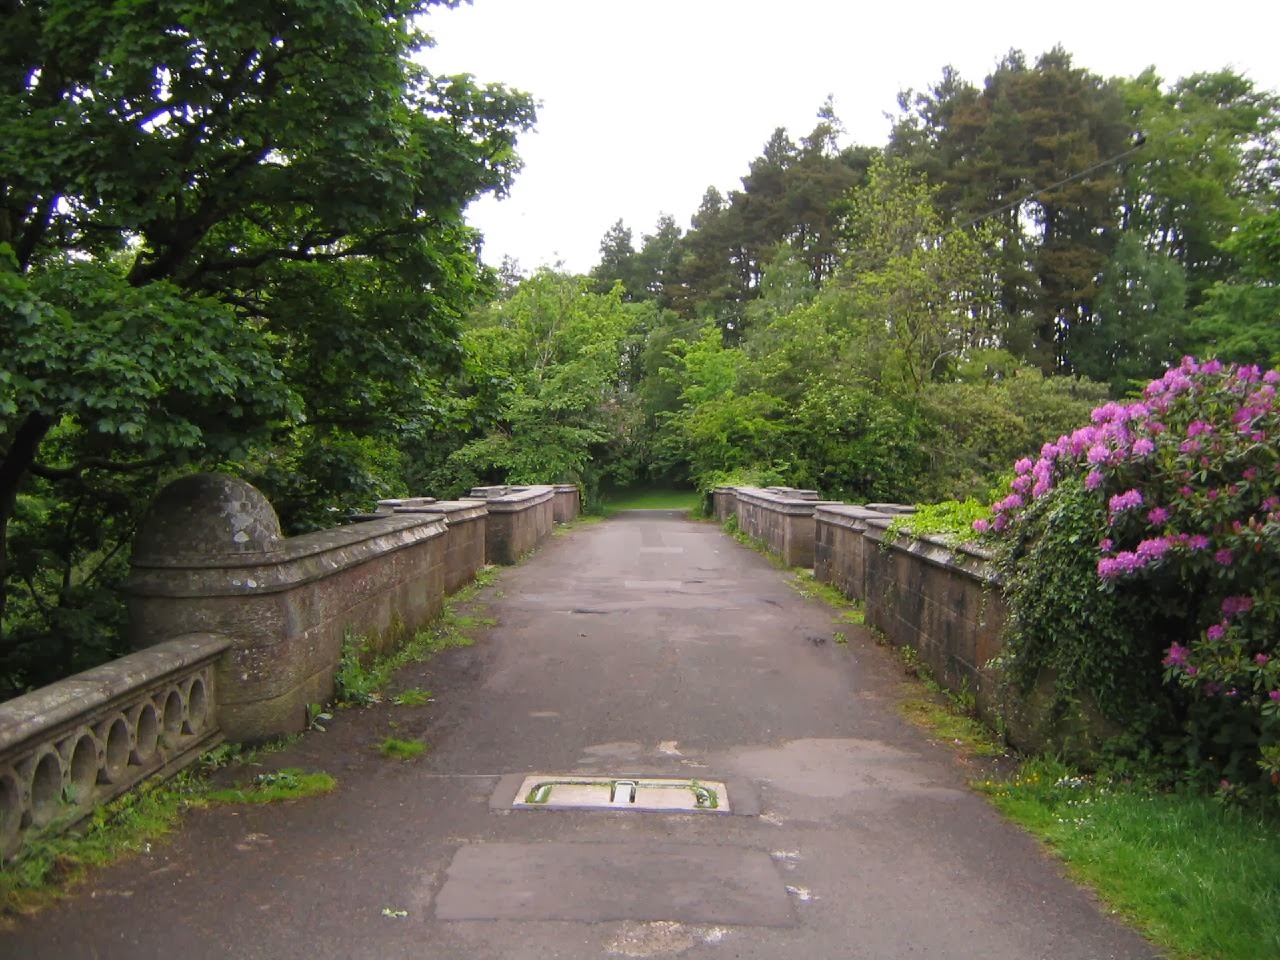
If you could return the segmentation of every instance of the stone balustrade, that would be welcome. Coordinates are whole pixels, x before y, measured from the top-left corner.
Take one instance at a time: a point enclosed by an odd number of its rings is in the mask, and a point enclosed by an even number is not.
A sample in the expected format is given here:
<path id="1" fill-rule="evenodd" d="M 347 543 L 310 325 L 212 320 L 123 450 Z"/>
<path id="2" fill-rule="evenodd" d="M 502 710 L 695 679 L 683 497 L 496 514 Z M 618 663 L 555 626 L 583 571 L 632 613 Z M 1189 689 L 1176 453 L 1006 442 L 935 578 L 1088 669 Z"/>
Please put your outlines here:
<path id="1" fill-rule="evenodd" d="M 148 776 L 176 771 L 223 739 L 217 720 L 217 660 L 235 643 L 231 638 L 209 634 L 188 634 L 150 647 L 0 704 L 0 858 L 13 855 L 27 837 L 42 830 L 73 825 L 99 805 L 118 796 Z"/>

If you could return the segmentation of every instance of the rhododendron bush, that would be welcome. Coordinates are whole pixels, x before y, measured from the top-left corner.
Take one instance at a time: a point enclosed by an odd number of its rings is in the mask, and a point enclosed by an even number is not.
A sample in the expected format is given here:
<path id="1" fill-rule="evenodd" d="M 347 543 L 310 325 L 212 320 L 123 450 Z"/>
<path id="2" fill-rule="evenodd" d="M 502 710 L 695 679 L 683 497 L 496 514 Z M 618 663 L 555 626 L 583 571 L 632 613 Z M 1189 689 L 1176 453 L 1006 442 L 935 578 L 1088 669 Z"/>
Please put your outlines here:
<path id="1" fill-rule="evenodd" d="M 1122 722 L 1134 735 L 1130 744 L 1210 777 L 1227 793 L 1274 787 L 1280 782 L 1280 410 L 1276 395 L 1280 372 L 1187 359 L 1147 387 L 1140 401 L 1107 403 L 1093 411 L 1091 423 L 1043 448 L 1038 459 L 1018 461 L 1009 494 L 995 504 L 993 520 L 974 523 L 997 541 L 1012 615 L 1006 659 L 1014 678 L 1027 684 L 1048 669 L 1065 698 L 1087 694 L 1108 718 Z"/>

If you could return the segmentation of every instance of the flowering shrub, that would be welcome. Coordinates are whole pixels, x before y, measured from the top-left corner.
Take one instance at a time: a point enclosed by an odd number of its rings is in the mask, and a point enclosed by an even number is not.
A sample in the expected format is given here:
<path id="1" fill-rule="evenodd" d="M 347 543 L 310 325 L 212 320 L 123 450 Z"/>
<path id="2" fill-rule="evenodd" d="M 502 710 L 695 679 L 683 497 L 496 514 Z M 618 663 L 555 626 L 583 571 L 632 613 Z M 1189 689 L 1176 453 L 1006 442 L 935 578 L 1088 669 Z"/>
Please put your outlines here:
<path id="1" fill-rule="evenodd" d="M 1013 615 L 1010 660 L 1026 676 L 1048 666 L 1070 685 L 1092 692 L 1105 713 L 1141 730 L 1148 740 L 1176 732 L 1178 752 L 1232 793 L 1258 778 L 1280 785 L 1280 434 L 1279 371 L 1185 359 L 1131 403 L 1107 403 L 1093 411 L 1090 424 L 1043 447 L 1039 459 L 1018 461 L 1009 494 L 995 504 L 993 520 L 974 523 L 1000 543 Z M 1107 667 L 1136 673 L 1128 679 L 1105 678 L 1096 671 Z M 1044 600 L 1033 595 L 1044 588 L 1073 593 Z M 1115 694 L 1150 698 L 1146 704 L 1124 702 Z M 1093 649 L 1100 643 L 1115 644 L 1114 657 Z M 1037 558 L 1059 568 L 1033 570 Z M 1045 616 L 1067 619 L 1045 624 Z"/>

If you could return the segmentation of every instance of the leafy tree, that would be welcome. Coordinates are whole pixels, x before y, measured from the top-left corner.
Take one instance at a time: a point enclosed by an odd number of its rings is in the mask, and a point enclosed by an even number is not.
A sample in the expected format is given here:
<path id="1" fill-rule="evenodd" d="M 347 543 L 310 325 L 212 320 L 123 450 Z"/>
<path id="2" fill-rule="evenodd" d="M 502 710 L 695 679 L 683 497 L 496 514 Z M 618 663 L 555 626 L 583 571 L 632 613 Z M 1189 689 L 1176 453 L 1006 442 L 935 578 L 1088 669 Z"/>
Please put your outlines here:
<path id="1" fill-rule="evenodd" d="M 854 312 L 868 322 L 880 324 L 893 347 L 892 372 L 909 393 L 918 393 L 926 382 L 942 377 L 950 366 L 968 350 L 990 340 L 990 333 L 982 327 L 980 306 L 987 296 L 982 268 L 985 234 L 946 228 L 933 202 L 934 191 L 920 177 L 912 175 L 902 159 L 873 160 L 866 186 L 854 191 L 847 223 L 849 250 L 838 282 L 848 287 Z"/>
<path id="2" fill-rule="evenodd" d="M 1274 164 L 1280 120 L 1280 97 L 1255 90 L 1251 81 L 1229 70 L 1199 74 L 1177 81 L 1166 91 L 1153 68 L 1123 84 L 1127 106 L 1145 142 L 1127 165 L 1121 217 L 1126 231 L 1141 235 L 1152 249 L 1179 262 L 1187 278 L 1188 307 L 1196 309 L 1213 283 L 1228 280 L 1234 268 L 1231 253 L 1221 245 L 1251 209 L 1275 201 Z"/>
<path id="3" fill-rule="evenodd" d="M 83 544 L 61 556 L 71 584 L 52 597 L 32 559 L 37 541 L 53 541 L 62 505 L 102 498 L 78 514 L 89 517 L 117 496 L 122 474 L 140 478 L 132 493 L 140 503 L 164 471 L 236 457 L 262 464 L 271 430 L 287 451 L 367 433 L 394 432 L 424 416 L 426 371 L 456 363 L 455 323 L 468 304 L 487 292 L 461 211 L 479 193 L 504 190 L 517 167 L 514 137 L 533 120 L 528 98 L 460 77 L 435 77 L 412 58 L 430 43 L 419 16 L 450 0 L 360 0 L 338 5 L 322 0 L 290 0 L 270 6 L 166 0 L 146 4 L 10 0 L 0 44 L 0 546 L 0 655 L 19 643 L 8 599 L 21 590 L 26 614 L 70 602 L 82 570 L 107 545 Z M 10 564 L 10 525 L 22 505 L 24 555 Z M 311 434 L 288 434 L 305 416 Z"/>
<path id="4" fill-rule="evenodd" d="M 458 401 L 469 408 L 464 420 L 488 424 L 447 459 L 446 472 L 456 486 L 469 486 L 476 482 L 582 482 L 590 499 L 598 489 L 602 464 L 618 451 L 609 448 L 624 439 L 630 413 L 621 395 L 625 342 L 634 319 L 617 287 L 606 294 L 592 293 L 589 279 L 569 276 L 543 269 L 524 282 L 512 298 L 489 306 L 469 323 L 463 337 L 469 394 Z"/>
<path id="5" fill-rule="evenodd" d="M 1272 209 L 1255 213 L 1244 219 L 1238 230 L 1220 245 L 1237 265 L 1233 276 L 1210 287 L 1192 325 L 1191 335 L 1195 348 L 1230 361 L 1280 364 L 1280 210 Z"/>
<path id="6" fill-rule="evenodd" d="M 1075 332 L 1071 366 L 1081 376 L 1109 382 L 1116 396 L 1141 385 L 1162 370 L 1177 353 L 1186 311 L 1186 283 L 1183 269 L 1176 260 L 1147 246 L 1138 236 L 1128 233 L 1122 236 L 1103 274 L 1093 319 Z"/>

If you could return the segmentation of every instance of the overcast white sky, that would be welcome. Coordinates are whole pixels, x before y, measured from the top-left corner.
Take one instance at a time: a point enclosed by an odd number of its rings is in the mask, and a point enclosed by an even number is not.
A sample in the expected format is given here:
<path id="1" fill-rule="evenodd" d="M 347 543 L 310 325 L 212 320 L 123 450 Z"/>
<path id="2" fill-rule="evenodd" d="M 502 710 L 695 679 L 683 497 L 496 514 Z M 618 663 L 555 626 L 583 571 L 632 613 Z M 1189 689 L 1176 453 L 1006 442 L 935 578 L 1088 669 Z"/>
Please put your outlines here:
<path id="1" fill-rule="evenodd" d="M 621 216 L 639 240 L 665 211 L 685 229 L 707 186 L 734 190 L 774 128 L 785 125 L 795 138 L 811 130 L 816 110 L 830 92 L 852 143 L 883 144 L 899 89 L 928 87 L 947 63 L 978 84 L 1009 48 L 1021 48 L 1031 59 L 1060 42 L 1081 66 L 1107 76 L 1132 76 L 1153 63 L 1166 80 L 1230 65 L 1265 89 L 1280 90 L 1280 2 L 1153 3 L 1077 1 L 1070 4 L 991 0 L 859 3 L 851 0 L 474 0 L 474 5 L 433 12 L 427 26 L 438 42 L 426 63 L 436 73 L 467 72 L 529 92 L 540 102 L 538 126 L 519 145 L 525 166 L 508 198 L 473 204 L 468 219 L 486 233 L 484 260 L 496 266 L 509 254 L 526 270 L 557 262 L 582 273 L 596 263 L 601 235 Z"/>

